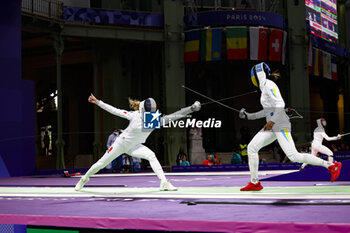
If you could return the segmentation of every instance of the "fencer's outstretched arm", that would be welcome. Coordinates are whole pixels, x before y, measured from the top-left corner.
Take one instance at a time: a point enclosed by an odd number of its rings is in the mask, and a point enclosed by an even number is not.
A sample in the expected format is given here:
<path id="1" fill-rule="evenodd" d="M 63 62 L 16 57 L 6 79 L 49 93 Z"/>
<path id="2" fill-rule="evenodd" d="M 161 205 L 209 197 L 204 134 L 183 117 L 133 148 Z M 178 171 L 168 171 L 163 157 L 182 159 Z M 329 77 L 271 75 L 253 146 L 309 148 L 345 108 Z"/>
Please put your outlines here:
<path id="1" fill-rule="evenodd" d="M 118 109 L 110 105 L 103 102 L 104 101 L 98 100 L 92 93 L 89 97 L 88 101 L 91 103 L 95 104 L 106 111 L 114 115 L 130 120 L 130 114 L 128 111 L 124 110 Z"/>
<path id="2" fill-rule="evenodd" d="M 323 138 L 327 140 L 328 141 L 333 141 L 341 139 L 341 137 L 338 133 L 338 136 L 330 137 L 325 133 L 323 131 L 321 134 Z"/>
<path id="3" fill-rule="evenodd" d="M 199 101 L 196 101 L 193 105 L 180 109 L 180 110 L 168 115 L 166 115 L 163 117 L 162 118 L 162 124 L 164 125 L 168 124 L 170 120 L 174 121 L 185 117 L 189 114 L 196 111 L 199 111 L 201 107 L 201 105 Z"/>
<path id="4" fill-rule="evenodd" d="M 252 113 L 250 113 L 246 112 L 244 108 L 243 108 L 240 110 L 239 117 L 243 119 L 247 118 L 249 120 L 253 120 L 262 118 L 266 117 L 266 115 L 264 109 L 258 112 Z"/>

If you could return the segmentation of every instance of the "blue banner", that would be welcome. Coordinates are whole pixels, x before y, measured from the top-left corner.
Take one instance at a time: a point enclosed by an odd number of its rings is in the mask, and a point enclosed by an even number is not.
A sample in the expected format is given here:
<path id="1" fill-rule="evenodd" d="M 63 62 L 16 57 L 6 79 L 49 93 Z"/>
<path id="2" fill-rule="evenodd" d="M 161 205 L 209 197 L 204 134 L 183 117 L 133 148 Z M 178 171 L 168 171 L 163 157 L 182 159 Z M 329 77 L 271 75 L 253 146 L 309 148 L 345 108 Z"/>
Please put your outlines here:
<path id="1" fill-rule="evenodd" d="M 201 172 L 220 171 L 249 171 L 249 167 L 248 164 L 234 164 L 236 165 L 228 164 L 224 164 L 222 165 L 216 165 L 208 166 L 202 165 L 180 166 L 172 166 L 172 172 Z M 268 163 L 266 164 L 259 164 L 259 170 L 298 170 L 302 164 L 298 163 Z"/>
<path id="2" fill-rule="evenodd" d="M 35 91 L 34 81 L 21 79 L 27 76 L 22 72 L 21 35 L 21 0 L 12 0 L 2 4 L 0 8 L 0 107 L 1 111 L 0 118 L 0 156 L 2 161 L 0 161 L 0 176 L 13 176 L 32 175 L 35 169 L 35 152 L 36 142 L 35 137 L 26 137 L 35 135 Z"/>
<path id="3" fill-rule="evenodd" d="M 311 45 L 319 49 L 326 51 L 335 55 L 343 57 L 348 59 L 349 57 L 349 52 L 346 48 L 331 42 L 329 42 L 323 39 L 313 35 L 310 35 Z"/>
<path id="4" fill-rule="evenodd" d="M 333 156 L 334 160 L 339 162 L 347 160 L 350 160 L 350 151 L 337 151 L 339 152 L 334 152 Z M 322 154 L 320 154 L 321 158 L 325 160 L 329 159 L 328 158 L 326 155 Z"/>
<path id="5" fill-rule="evenodd" d="M 257 26 L 266 26 L 279 28 L 284 29 L 286 28 L 284 17 L 280 15 L 268 12 L 248 11 L 212 11 L 210 12 L 202 12 L 198 13 L 190 14 L 184 17 L 184 21 L 185 29 L 193 28 L 197 27 L 214 26 L 237 25 L 241 25 L 248 26 L 252 25 Z"/>
<path id="6" fill-rule="evenodd" d="M 159 13 L 139 12 L 128 11 L 112 10 L 99 9 L 85 8 L 73 7 L 65 6 L 63 12 L 63 19 L 69 21 L 76 21 L 93 23 L 100 24 L 126 25 L 144 27 L 149 27 L 164 28 L 164 15 Z"/>
<path id="7" fill-rule="evenodd" d="M 222 171 L 249 171 L 249 167 L 248 164 L 225 164 L 221 165 L 216 165 L 208 166 L 202 165 L 180 166 L 172 166 L 172 172 L 199 172 Z M 267 163 L 265 164 L 259 164 L 259 170 L 299 170 L 301 163 Z M 338 152 L 334 152 L 334 161 L 342 162 L 346 160 L 350 160 L 350 151 L 340 151 Z M 321 153 L 321 159 L 327 160 L 329 158 Z M 312 168 L 312 165 L 307 166 Z"/>

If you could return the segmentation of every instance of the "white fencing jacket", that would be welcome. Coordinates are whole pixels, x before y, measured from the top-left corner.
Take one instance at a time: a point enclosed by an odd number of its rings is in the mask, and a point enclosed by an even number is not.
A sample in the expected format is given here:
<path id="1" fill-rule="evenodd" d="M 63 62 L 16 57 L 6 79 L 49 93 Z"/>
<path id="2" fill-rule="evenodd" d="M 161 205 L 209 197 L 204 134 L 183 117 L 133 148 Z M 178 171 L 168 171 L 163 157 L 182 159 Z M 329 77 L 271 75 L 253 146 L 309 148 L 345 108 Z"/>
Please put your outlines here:
<path id="1" fill-rule="evenodd" d="M 263 108 L 261 111 L 253 113 L 246 113 L 248 119 L 251 120 L 259 119 L 264 117 L 266 118 L 266 122 L 271 121 L 275 123 L 272 129 L 274 130 L 278 130 L 288 128 L 290 131 L 291 125 L 289 118 L 285 112 L 285 103 L 282 97 L 278 87 L 273 81 L 266 79 L 266 75 L 264 71 L 260 72 L 257 72 L 257 77 L 259 80 L 259 87 L 261 91 L 261 95 L 260 102 Z"/>
<path id="2" fill-rule="evenodd" d="M 336 136 L 332 137 L 329 137 L 325 132 L 325 130 L 323 126 L 322 127 L 321 119 L 318 119 L 317 122 L 318 127 L 314 129 L 313 136 L 312 146 L 315 146 L 322 145 L 323 138 L 324 139 L 326 139 L 328 141 L 334 141 L 340 139 Z"/>
<path id="3" fill-rule="evenodd" d="M 120 135 L 127 144 L 127 147 L 131 148 L 138 144 L 144 143 L 149 135 L 152 133 L 153 129 L 143 129 L 143 112 L 139 111 L 128 111 L 116 108 L 99 100 L 97 104 L 99 107 L 112 114 L 129 120 L 129 124 L 125 130 Z M 190 106 L 181 109 L 178 111 L 169 115 L 164 116 L 162 122 L 167 123 L 171 120 L 176 120 L 184 117 L 189 114 L 193 112 Z"/>

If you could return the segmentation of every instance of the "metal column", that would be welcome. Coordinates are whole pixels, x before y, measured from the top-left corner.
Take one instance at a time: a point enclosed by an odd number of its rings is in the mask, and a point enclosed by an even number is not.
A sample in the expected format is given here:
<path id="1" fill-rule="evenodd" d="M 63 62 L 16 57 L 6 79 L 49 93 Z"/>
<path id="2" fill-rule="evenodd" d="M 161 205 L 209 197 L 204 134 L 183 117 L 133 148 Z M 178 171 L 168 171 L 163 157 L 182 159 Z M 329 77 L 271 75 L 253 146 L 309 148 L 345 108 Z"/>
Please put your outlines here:
<path id="1" fill-rule="evenodd" d="M 93 153 L 93 162 L 95 162 L 99 159 L 102 154 L 101 132 L 101 127 L 100 123 L 101 117 L 101 111 L 99 107 L 93 106 L 94 108 L 94 132 Z M 100 90 L 99 92 L 100 87 L 99 80 L 99 69 L 100 57 L 98 51 L 97 44 L 96 42 L 93 48 L 93 74 L 94 92 L 93 94 L 98 97 L 101 95 Z"/>
<path id="2" fill-rule="evenodd" d="M 181 0 L 164 0 L 164 18 L 165 32 L 164 55 L 165 91 L 165 103 L 168 113 L 174 112 L 180 108 L 185 106 L 185 91 L 181 86 L 185 84 L 185 77 L 183 55 L 184 44 L 183 39 L 183 4 Z M 187 148 L 186 129 L 172 129 L 166 129 L 165 146 L 166 153 L 165 157 L 166 163 L 172 165 L 176 164 L 176 157 L 179 151 L 180 147 Z"/>
<path id="3" fill-rule="evenodd" d="M 63 109 L 62 102 L 62 87 L 61 66 L 62 55 L 64 48 L 64 43 L 62 38 L 61 35 L 55 35 L 54 38 L 54 46 L 56 53 L 56 65 L 57 87 L 57 98 L 58 102 L 57 111 L 57 135 L 56 146 L 57 150 L 56 169 L 65 169 L 64 152 L 64 147 L 65 143 L 62 136 L 63 130 L 63 124 L 62 113 Z"/>
<path id="4" fill-rule="evenodd" d="M 338 13 L 338 21 L 339 43 L 349 49 L 347 41 L 347 30 L 350 26 L 346 24 L 346 18 L 347 20 L 346 14 L 349 9 L 345 9 L 347 8 L 347 0 L 339 0 L 337 1 Z M 340 66 L 344 69 L 342 73 L 344 76 L 344 89 L 343 93 L 344 97 L 344 113 L 349 113 L 350 111 L 350 64 L 348 60 L 342 59 L 338 59 L 336 60 L 340 63 L 337 63 L 338 67 L 338 75 L 340 75 L 339 70 Z M 348 114 L 344 114 L 344 132 L 349 132 L 350 130 L 350 117 Z"/>
<path id="5" fill-rule="evenodd" d="M 296 144 L 310 140 L 310 115 L 309 111 L 310 107 L 309 80 L 308 72 L 307 39 L 305 17 L 306 19 L 305 4 L 303 1 L 287 1 L 287 19 L 293 19 L 288 21 L 288 33 L 289 37 L 288 44 L 289 48 L 290 94 L 291 106 L 301 110 L 304 118 L 303 120 L 293 122 L 293 134 Z M 298 17 L 294 16 L 298 15 Z"/>

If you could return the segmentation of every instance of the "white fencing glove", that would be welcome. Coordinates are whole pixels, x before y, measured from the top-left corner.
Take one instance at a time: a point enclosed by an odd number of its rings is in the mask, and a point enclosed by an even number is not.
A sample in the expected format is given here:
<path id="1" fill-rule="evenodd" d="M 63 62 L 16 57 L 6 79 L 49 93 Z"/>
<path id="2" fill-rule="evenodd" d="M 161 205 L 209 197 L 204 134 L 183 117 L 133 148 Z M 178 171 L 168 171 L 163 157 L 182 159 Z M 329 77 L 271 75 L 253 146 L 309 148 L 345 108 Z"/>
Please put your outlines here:
<path id="1" fill-rule="evenodd" d="M 340 140 L 341 139 L 341 135 L 339 133 L 337 136 L 337 140 Z"/>
<path id="2" fill-rule="evenodd" d="M 191 110 L 194 111 L 199 111 L 201 109 L 201 105 L 199 101 L 197 101 L 191 106 Z"/>
<path id="3" fill-rule="evenodd" d="M 245 108 L 242 108 L 239 113 L 239 117 L 242 119 L 247 119 L 247 114 L 245 110 Z"/>

